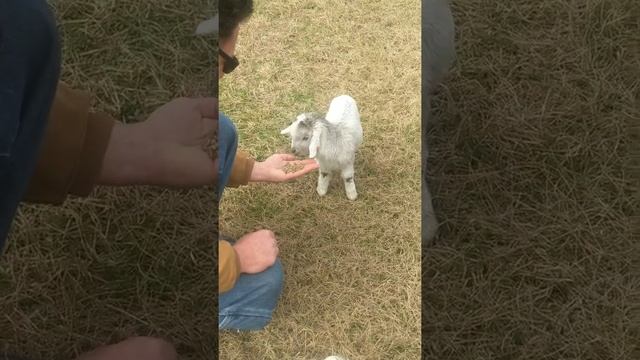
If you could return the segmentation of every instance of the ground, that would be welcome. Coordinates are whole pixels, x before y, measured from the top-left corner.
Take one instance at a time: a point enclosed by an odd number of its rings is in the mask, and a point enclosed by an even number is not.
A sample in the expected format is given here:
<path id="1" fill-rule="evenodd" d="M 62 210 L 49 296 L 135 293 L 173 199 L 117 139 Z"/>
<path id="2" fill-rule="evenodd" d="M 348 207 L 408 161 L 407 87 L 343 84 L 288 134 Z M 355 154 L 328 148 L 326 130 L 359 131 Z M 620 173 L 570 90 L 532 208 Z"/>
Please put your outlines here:
<path id="1" fill-rule="evenodd" d="M 315 175 L 293 184 L 249 187 L 228 192 L 223 207 L 222 230 L 236 237 L 258 226 L 274 229 L 279 235 L 287 279 L 285 292 L 272 324 L 264 333 L 241 336 L 226 334 L 222 337 L 222 358 L 245 359 L 293 358 L 314 359 L 337 353 L 356 358 L 416 358 L 419 353 L 420 282 L 419 229 L 419 117 L 420 100 L 419 5 L 405 0 L 390 15 L 385 2 L 290 1 L 271 4 L 260 1 L 239 45 L 240 68 L 222 85 L 222 107 L 237 121 L 242 147 L 260 159 L 287 146 L 287 140 L 278 133 L 300 111 L 325 109 L 332 97 L 346 91 L 357 99 L 361 107 L 365 141 L 355 170 L 360 197 L 356 202 L 347 201 L 341 186 L 334 186 L 324 200 L 315 195 Z M 0 270 L 0 330 L 2 348 L 42 358 L 67 359 L 81 351 L 131 335 L 156 335 L 172 339 L 185 359 L 211 358 L 216 344 L 212 247 L 215 234 L 213 190 L 175 191 L 124 188 L 99 190 L 90 199 L 71 199 L 62 207 L 23 205 L 16 220 Z M 125 121 L 138 121 L 159 105 L 175 97 L 209 93 L 213 42 L 191 36 L 198 22 L 206 17 L 211 2 L 177 1 L 98 2 L 86 0 L 55 3 L 64 42 L 64 81 L 95 94 L 97 107 Z"/>
<path id="2" fill-rule="evenodd" d="M 453 7 L 457 25 L 458 62 L 435 102 L 437 119 L 429 133 L 431 153 L 429 173 L 436 209 L 443 223 L 436 245 L 425 250 L 423 288 L 424 355 L 429 359 L 638 359 L 640 312 L 640 237 L 637 232 L 638 184 L 629 160 L 632 148 L 639 143 L 630 135 L 640 118 L 638 95 L 639 42 L 638 3 L 632 0 L 544 1 L 519 0 L 511 1 L 456 0 Z"/>
<path id="3" fill-rule="evenodd" d="M 429 132 L 431 151 L 429 178 L 442 227 L 439 237 L 423 258 L 423 355 L 430 359 L 637 359 L 640 317 L 639 246 L 637 230 L 638 189 L 629 157 L 638 137 L 631 137 L 632 122 L 638 120 L 638 7 L 634 0 L 536 1 L 455 0 L 459 57 L 455 69 L 435 100 L 436 120 Z M 241 66 L 221 84 L 222 108 L 238 122 L 242 147 L 261 159 L 288 144 L 277 132 L 299 111 L 324 107 L 337 92 L 348 91 L 361 103 L 366 138 L 356 169 L 361 199 L 347 203 L 340 186 L 333 186 L 327 198 L 317 199 L 314 176 L 292 184 L 247 187 L 229 192 L 222 209 L 222 230 L 236 237 L 254 227 L 270 227 L 279 234 L 287 279 L 285 292 L 272 324 L 263 333 L 221 336 L 222 353 L 227 359 L 321 358 L 330 353 L 344 353 L 355 359 L 416 359 L 419 345 L 418 167 L 419 5 L 409 1 L 285 1 L 260 2 L 238 48 Z M 46 359 L 69 359 L 77 352 L 133 334 L 168 336 L 187 360 L 212 358 L 215 341 L 212 236 L 215 231 L 211 189 L 184 191 L 124 188 L 98 191 L 91 199 L 71 199 L 64 207 L 22 206 L 0 268 L 0 347 Z M 123 120 L 134 121 L 175 96 L 207 93 L 210 79 L 212 42 L 190 36 L 198 22 L 206 17 L 210 1 L 69 1 L 56 1 L 64 42 L 64 80 L 96 94 L 96 106 Z"/>
<path id="4" fill-rule="evenodd" d="M 263 332 L 248 334 L 221 333 L 221 359 L 321 359 L 332 354 L 341 354 L 353 359 L 417 359 L 420 352 L 420 135 L 420 3 L 415 1 L 395 0 L 391 9 L 388 1 L 287 0 L 274 2 L 257 1 L 255 15 L 241 31 L 237 52 L 241 65 L 220 83 L 220 107 L 235 121 L 240 133 L 240 146 L 261 160 L 277 151 L 289 149 L 289 138 L 279 134 L 299 113 L 306 111 L 325 111 L 333 97 L 347 92 L 359 103 L 365 140 L 357 158 L 355 179 L 360 197 L 354 203 L 347 200 L 342 184 L 337 180 L 322 199 L 315 193 L 316 173 L 291 184 L 256 185 L 229 191 L 220 209 L 220 232 L 236 237 L 258 227 L 270 228 L 278 234 L 285 273 L 285 290 L 272 322 Z"/>
<path id="5" fill-rule="evenodd" d="M 205 359 L 214 354 L 215 325 L 213 321 L 216 295 L 213 283 L 214 263 L 212 245 L 215 235 L 215 205 L 213 189 L 174 191 L 146 188 L 122 188 L 118 189 L 100 189 L 89 199 L 71 199 L 62 207 L 23 205 L 17 218 L 0 266 L 0 349 L 32 356 L 36 359 L 70 359 L 78 352 L 131 335 L 155 335 L 169 338 L 175 342 L 185 359 Z M 139 120 L 159 106 L 178 96 L 211 94 L 213 56 L 215 52 L 215 39 L 194 37 L 197 24 L 212 14 L 211 0 L 118 1 L 67 0 L 54 2 L 63 40 L 64 62 L 62 78 L 75 88 L 86 90 L 96 95 L 95 107 L 128 122 Z"/>

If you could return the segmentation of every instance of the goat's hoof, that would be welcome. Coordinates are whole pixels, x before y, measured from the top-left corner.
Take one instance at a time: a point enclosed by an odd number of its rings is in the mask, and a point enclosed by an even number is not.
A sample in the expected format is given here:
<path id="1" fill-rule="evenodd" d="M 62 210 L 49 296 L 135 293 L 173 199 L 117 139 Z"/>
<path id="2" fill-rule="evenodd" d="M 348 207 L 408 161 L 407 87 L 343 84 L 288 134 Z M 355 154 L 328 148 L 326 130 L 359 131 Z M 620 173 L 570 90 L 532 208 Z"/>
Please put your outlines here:
<path id="1" fill-rule="evenodd" d="M 320 196 L 325 196 L 327 193 L 327 189 L 323 189 L 317 188 L 317 192 L 319 195 Z"/>
<path id="2" fill-rule="evenodd" d="M 354 192 L 355 193 L 347 193 L 347 198 L 352 201 L 357 199 L 358 195 L 358 194 Z"/>

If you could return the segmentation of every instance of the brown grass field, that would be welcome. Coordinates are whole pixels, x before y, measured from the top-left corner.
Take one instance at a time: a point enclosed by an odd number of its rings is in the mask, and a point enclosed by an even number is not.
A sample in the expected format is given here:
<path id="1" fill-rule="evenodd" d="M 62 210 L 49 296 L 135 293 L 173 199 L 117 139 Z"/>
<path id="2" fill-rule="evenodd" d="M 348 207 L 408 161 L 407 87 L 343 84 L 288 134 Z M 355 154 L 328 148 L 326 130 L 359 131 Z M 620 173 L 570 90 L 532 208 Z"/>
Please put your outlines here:
<path id="1" fill-rule="evenodd" d="M 631 153 L 640 138 L 631 136 L 640 119 L 639 102 L 640 4 L 634 0 L 534 1 L 455 0 L 453 5 L 457 26 L 458 63 L 435 102 L 437 120 L 430 131 L 430 176 L 436 209 L 444 223 L 437 243 L 425 251 L 423 286 L 423 355 L 429 359 L 524 359 L 530 360 L 553 359 L 640 359 L 640 237 L 638 231 L 638 177 L 631 167 Z"/>
<path id="2" fill-rule="evenodd" d="M 246 334 L 220 333 L 220 359 L 323 359 L 330 354 L 340 354 L 352 359 L 415 359 L 420 357 L 420 170 L 420 120 L 420 2 L 404 0 L 395 1 L 391 12 L 386 1 L 319 1 L 288 0 L 275 2 L 256 1 L 255 15 L 241 32 L 237 52 L 241 66 L 220 83 L 220 107 L 237 123 L 242 147 L 261 159 L 289 146 L 289 139 L 279 133 L 302 111 L 326 111 L 331 98 L 345 92 L 352 95 L 360 106 L 365 140 L 356 161 L 356 183 L 360 197 L 354 202 L 347 201 L 341 181 L 334 181 L 326 197 L 321 198 L 315 193 L 316 173 L 292 184 L 257 185 L 230 191 L 220 209 L 220 232 L 237 237 L 255 227 L 266 227 L 278 233 L 285 272 L 285 289 L 271 325 L 262 332 Z"/>
<path id="3" fill-rule="evenodd" d="M 210 359 L 215 352 L 214 344 L 217 331 L 213 320 L 216 297 L 213 283 L 214 265 L 212 243 L 215 236 L 215 203 L 213 190 L 173 191 L 148 188 L 122 188 L 118 189 L 100 189 L 90 199 L 71 199 L 62 207 L 23 205 L 13 228 L 0 269 L 0 353 L 5 350 L 32 356 L 36 359 L 70 359 L 79 352 L 132 335 L 157 335 L 173 340 L 184 359 Z M 197 24 L 212 14 L 213 5 L 210 0 L 160 0 L 124 1 L 62 0 L 55 2 L 63 43 L 64 61 L 62 79 L 73 86 L 96 94 L 95 106 L 125 121 L 138 121 L 161 105 L 181 95 L 211 95 L 212 56 L 215 52 L 216 40 L 193 36 Z"/>
<path id="4" fill-rule="evenodd" d="M 455 68 L 435 99 L 435 120 L 430 129 L 429 179 L 442 229 L 437 240 L 420 259 L 419 230 L 420 3 L 407 0 L 283 0 L 257 1 L 256 14 L 243 31 L 238 48 L 241 66 L 220 84 L 221 107 L 239 126 L 241 147 L 261 159 L 289 144 L 279 132 L 298 112 L 324 109 L 332 97 L 346 91 L 360 102 L 365 138 L 355 169 L 360 199 L 350 203 L 337 183 L 322 200 L 315 193 L 315 174 L 291 184 L 255 185 L 229 191 L 220 210 L 220 231 L 235 237 L 260 226 L 277 232 L 287 279 L 284 293 L 272 323 L 263 333 L 220 333 L 220 359 L 321 359 L 330 354 L 344 354 L 350 359 L 417 359 L 419 355 L 436 360 L 640 359 L 640 236 L 638 225 L 638 163 L 630 158 L 639 141 L 640 6 L 635 0 L 515 1 L 454 0 L 459 55 Z M 174 341 L 183 359 L 212 359 L 216 351 L 213 239 L 216 235 L 213 190 L 171 191 L 152 188 L 99 189 L 90 199 L 71 199 L 62 207 L 26 205 L 21 208 L 0 265 L 0 349 L 44 359 L 67 360 L 82 351 L 132 335 L 157 335 Z M 96 94 L 96 106 L 125 121 L 138 121 L 158 106 L 180 95 L 209 95 L 215 40 L 193 37 L 195 26 L 217 6 L 213 0 L 150 0 L 128 1 L 58 0 L 55 5 L 64 42 L 64 81 Z M 420 262 L 423 266 L 421 317 Z"/>

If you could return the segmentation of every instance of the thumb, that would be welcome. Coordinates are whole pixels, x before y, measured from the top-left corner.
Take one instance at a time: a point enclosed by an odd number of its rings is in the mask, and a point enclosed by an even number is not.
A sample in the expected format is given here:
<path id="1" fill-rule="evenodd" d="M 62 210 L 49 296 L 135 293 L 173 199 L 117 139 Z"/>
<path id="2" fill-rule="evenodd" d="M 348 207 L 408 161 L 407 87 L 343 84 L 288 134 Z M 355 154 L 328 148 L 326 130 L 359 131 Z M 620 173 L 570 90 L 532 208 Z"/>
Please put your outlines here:
<path id="1" fill-rule="evenodd" d="M 193 100 L 195 104 L 196 109 L 200 114 L 202 118 L 217 119 L 218 117 L 218 99 L 211 97 L 202 97 L 200 98 L 194 98 Z"/>

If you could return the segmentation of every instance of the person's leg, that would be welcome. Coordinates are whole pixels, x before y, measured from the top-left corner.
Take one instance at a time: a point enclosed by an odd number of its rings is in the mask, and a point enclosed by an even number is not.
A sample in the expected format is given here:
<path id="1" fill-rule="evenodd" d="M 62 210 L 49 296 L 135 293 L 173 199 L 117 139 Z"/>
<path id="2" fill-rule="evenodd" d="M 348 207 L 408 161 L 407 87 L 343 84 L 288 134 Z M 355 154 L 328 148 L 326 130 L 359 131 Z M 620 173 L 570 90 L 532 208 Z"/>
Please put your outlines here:
<path id="1" fill-rule="evenodd" d="M 236 330 L 243 331 L 263 329 L 272 319 L 272 314 L 276 307 L 283 288 L 284 278 L 283 268 L 280 259 L 277 259 L 275 264 L 263 272 L 256 274 L 241 274 L 234 287 L 228 292 L 218 295 L 218 325 L 220 330 Z"/>
<path id="2" fill-rule="evenodd" d="M 30 178 L 33 173 L 52 102 L 55 94 L 60 70 L 60 48 L 55 20 L 45 0 L 0 0 L 0 253 L 4 248 L 4 243 L 7 236 L 18 205 L 26 190 Z"/>
<path id="3" fill-rule="evenodd" d="M 256 274 L 241 274 L 233 289 L 225 293 L 219 295 L 218 310 L 218 319 L 219 329 L 226 330 L 258 330 L 263 328 L 270 322 L 272 313 L 277 305 L 278 299 L 282 290 L 284 277 L 281 263 L 279 258 L 275 264 L 263 272 Z M 218 146 L 219 169 L 217 190 L 219 201 L 230 176 L 237 150 L 238 140 L 236 128 L 230 119 L 225 114 L 219 113 Z"/>
<path id="4" fill-rule="evenodd" d="M 217 196 L 218 202 L 221 200 L 224 189 L 228 182 L 233 167 L 233 163 L 235 158 L 238 144 L 238 137 L 236 129 L 232 121 L 220 111 L 218 122 L 218 142 L 217 151 L 219 162 L 219 168 L 217 190 Z"/>

